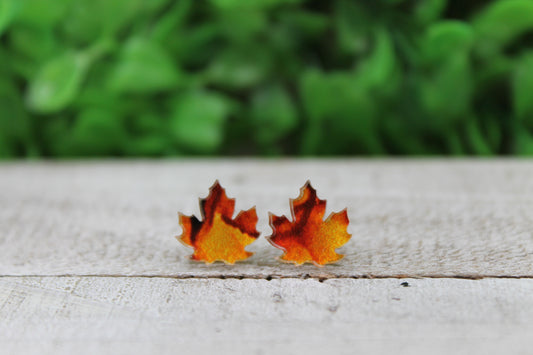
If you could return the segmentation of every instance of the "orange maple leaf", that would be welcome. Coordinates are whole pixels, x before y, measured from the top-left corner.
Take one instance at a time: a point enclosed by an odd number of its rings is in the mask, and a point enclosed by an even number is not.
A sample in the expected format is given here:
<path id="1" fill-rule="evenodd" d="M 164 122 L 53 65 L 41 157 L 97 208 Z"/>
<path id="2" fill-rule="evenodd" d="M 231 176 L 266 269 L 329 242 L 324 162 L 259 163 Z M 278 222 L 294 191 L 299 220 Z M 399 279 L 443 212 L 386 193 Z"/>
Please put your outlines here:
<path id="1" fill-rule="evenodd" d="M 254 207 L 246 211 L 242 211 L 233 219 L 235 200 L 227 197 L 225 191 L 217 180 L 210 189 L 210 194 L 204 199 L 200 199 L 200 207 L 203 221 L 198 220 L 195 216 L 185 216 L 179 212 L 179 222 L 183 230 L 182 236 L 175 237 L 186 245 L 194 248 L 194 252 L 191 257 L 193 260 L 209 262 L 222 261 L 228 264 L 233 264 L 237 261 L 246 259 L 254 254 L 243 249 L 248 245 L 255 241 L 260 234 L 256 229 L 258 218 Z"/>
<path id="2" fill-rule="evenodd" d="M 290 200 L 293 223 L 284 216 L 280 217 L 270 213 L 269 218 L 273 233 L 267 240 L 275 247 L 281 249 L 285 252 L 281 257 L 282 261 L 291 262 L 297 265 L 312 261 L 315 265 L 320 266 L 340 260 L 344 256 L 336 253 L 335 249 L 345 244 L 352 236 L 346 232 L 349 222 L 346 209 L 337 213 L 333 213 L 324 221 L 326 201 L 318 198 L 315 190 L 308 181 L 300 191 L 298 198 Z"/>

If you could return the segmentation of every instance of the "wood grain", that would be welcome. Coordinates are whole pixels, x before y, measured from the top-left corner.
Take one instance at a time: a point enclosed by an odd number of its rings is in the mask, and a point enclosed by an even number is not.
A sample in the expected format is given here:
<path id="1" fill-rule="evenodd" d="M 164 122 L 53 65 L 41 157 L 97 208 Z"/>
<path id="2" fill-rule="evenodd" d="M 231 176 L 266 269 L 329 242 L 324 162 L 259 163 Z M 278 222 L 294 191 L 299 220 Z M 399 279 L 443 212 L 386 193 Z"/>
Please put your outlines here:
<path id="1" fill-rule="evenodd" d="M 533 277 L 533 162 L 516 160 L 485 161 L 481 160 L 323 160 L 185 160 L 181 161 L 144 161 L 3 163 L 0 167 L 0 275 L 147 275 L 181 277 L 302 277 L 399 277 Z M 348 207 L 352 240 L 340 250 L 347 256 L 337 264 L 320 268 L 313 266 L 296 267 L 278 262 L 279 251 L 271 247 L 263 238 L 272 232 L 267 223 L 267 213 L 289 214 L 288 200 L 297 196 L 300 188 L 307 179 L 311 180 L 320 197 L 328 200 L 327 213 Z M 205 197 L 215 179 L 219 179 L 230 197 L 237 198 L 237 210 L 257 205 L 261 238 L 247 249 L 257 253 L 246 262 L 233 266 L 217 264 L 208 266 L 190 261 L 190 251 L 173 238 L 180 233 L 176 212 L 199 215 L 198 198 Z"/>
<path id="2" fill-rule="evenodd" d="M 0 343 L 4 354 L 142 354 L 146 353 L 169 354 L 184 353 L 207 354 L 297 354 L 352 354 L 356 353 L 409 354 L 531 354 L 533 328 L 533 280 L 486 279 L 482 280 L 435 279 L 329 280 L 322 282 L 315 280 L 182 280 L 162 278 L 106 277 L 2 277 L 0 281 Z M 410 287 L 403 287 L 400 282 L 408 282 Z"/>
<path id="3" fill-rule="evenodd" d="M 479 160 L 188 160 L 178 161 L 41 162 L 0 164 L 0 353 L 41 354 L 231 354 L 240 353 L 263 354 L 352 354 L 356 353 L 397 354 L 531 354 L 533 326 L 533 162 L 516 160 L 485 161 Z M 311 265 L 296 267 L 275 260 L 281 254 L 262 238 L 270 233 L 266 213 L 289 214 L 288 199 L 297 197 L 300 186 L 310 178 L 320 197 L 328 200 L 328 213 L 348 207 L 352 240 L 340 250 L 347 256 L 337 264 L 319 268 Z M 257 253 L 245 262 L 232 266 L 217 264 L 207 266 L 189 260 L 190 251 L 173 238 L 180 233 L 176 212 L 199 215 L 198 200 L 218 178 L 231 197 L 237 198 L 237 210 L 257 206 L 262 237 L 247 249 Z"/>

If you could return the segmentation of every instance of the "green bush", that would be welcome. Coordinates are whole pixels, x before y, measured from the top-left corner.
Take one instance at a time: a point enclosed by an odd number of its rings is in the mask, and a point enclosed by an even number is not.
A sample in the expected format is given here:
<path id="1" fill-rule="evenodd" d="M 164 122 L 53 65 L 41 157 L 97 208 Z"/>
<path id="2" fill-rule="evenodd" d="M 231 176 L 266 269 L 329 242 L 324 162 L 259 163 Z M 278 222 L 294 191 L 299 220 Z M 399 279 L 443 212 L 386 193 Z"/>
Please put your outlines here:
<path id="1" fill-rule="evenodd" d="M 456 155 L 533 154 L 533 0 L 371 0 L 0 0 L 0 157 L 143 156 L 245 154 L 276 155 L 332 155 L 445 154 Z"/>

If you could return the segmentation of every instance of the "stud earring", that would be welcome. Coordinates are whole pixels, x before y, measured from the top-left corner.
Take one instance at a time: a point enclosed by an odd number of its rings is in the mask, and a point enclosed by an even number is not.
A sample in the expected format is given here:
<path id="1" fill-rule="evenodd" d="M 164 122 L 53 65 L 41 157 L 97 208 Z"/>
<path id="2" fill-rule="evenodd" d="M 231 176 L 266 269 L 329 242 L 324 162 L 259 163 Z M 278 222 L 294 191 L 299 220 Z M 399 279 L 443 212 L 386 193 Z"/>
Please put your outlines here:
<path id="1" fill-rule="evenodd" d="M 245 250 L 245 246 L 254 242 L 260 234 L 256 229 L 258 218 L 254 207 L 246 211 L 242 211 L 233 219 L 235 200 L 227 197 L 225 191 L 217 180 L 210 189 L 209 195 L 204 199 L 199 200 L 202 217 L 202 222 L 194 216 L 185 216 L 179 212 L 179 222 L 183 230 L 182 234 L 176 238 L 184 244 L 195 249 L 190 259 L 204 262 L 208 264 L 218 261 L 222 261 L 227 264 L 233 264 L 237 261 L 246 259 L 254 254 Z"/>
<path id="2" fill-rule="evenodd" d="M 318 198 L 315 190 L 308 181 L 300 190 L 300 195 L 295 199 L 290 199 L 292 222 L 284 216 L 279 217 L 269 212 L 269 219 L 273 234 L 266 238 L 273 246 L 284 251 L 280 259 L 285 262 L 289 262 L 298 265 L 308 262 L 312 262 L 319 267 L 340 260 L 344 255 L 337 254 L 334 250 L 348 242 L 351 236 L 347 231 L 349 221 L 346 209 L 337 213 L 331 213 L 328 218 L 324 221 L 326 201 Z"/>

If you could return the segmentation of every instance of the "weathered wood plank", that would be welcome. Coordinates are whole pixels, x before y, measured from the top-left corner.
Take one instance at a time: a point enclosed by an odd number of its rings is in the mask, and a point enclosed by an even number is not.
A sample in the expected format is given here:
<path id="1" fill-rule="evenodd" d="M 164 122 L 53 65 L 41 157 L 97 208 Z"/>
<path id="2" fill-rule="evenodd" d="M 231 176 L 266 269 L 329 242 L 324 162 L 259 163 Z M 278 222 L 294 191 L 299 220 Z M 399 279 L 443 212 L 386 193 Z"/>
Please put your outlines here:
<path id="1" fill-rule="evenodd" d="M 322 282 L 315 280 L 184 280 L 165 278 L 104 277 L 1 277 L 0 282 L 0 346 L 3 353 L 70 354 L 130 354 L 153 353 L 163 354 L 188 353 L 206 354 L 265 353 L 288 354 L 352 354 L 357 353 L 394 354 L 531 354 L 533 323 L 533 280 L 493 279 L 476 280 L 432 279 L 329 280 Z M 410 287 L 400 286 L 406 280 Z"/>
<path id="2" fill-rule="evenodd" d="M 378 160 L 187 160 L 179 161 L 64 162 L 12 163 L 0 165 L 0 275 L 114 275 L 233 276 L 264 277 L 268 275 L 296 276 L 307 274 L 320 277 L 373 275 L 377 277 L 400 276 L 533 276 L 533 161 L 433 160 L 398 161 Z M 298 268 L 280 263 L 274 258 L 281 253 L 267 244 L 263 237 L 271 232 L 267 224 L 267 212 L 289 214 L 288 199 L 296 197 L 300 186 L 310 178 L 321 198 L 328 199 L 328 211 L 337 211 L 347 206 L 352 223 L 350 229 L 354 239 L 341 249 L 347 257 L 338 264 L 321 268 L 310 266 Z M 205 197 L 214 179 L 219 179 L 231 197 L 237 197 L 237 209 L 245 209 L 256 204 L 260 220 L 258 228 L 264 235 L 247 249 L 258 253 L 249 260 L 235 266 L 197 264 L 187 260 L 190 251 L 173 239 L 179 232 L 176 211 L 198 214 L 198 197 Z"/>

